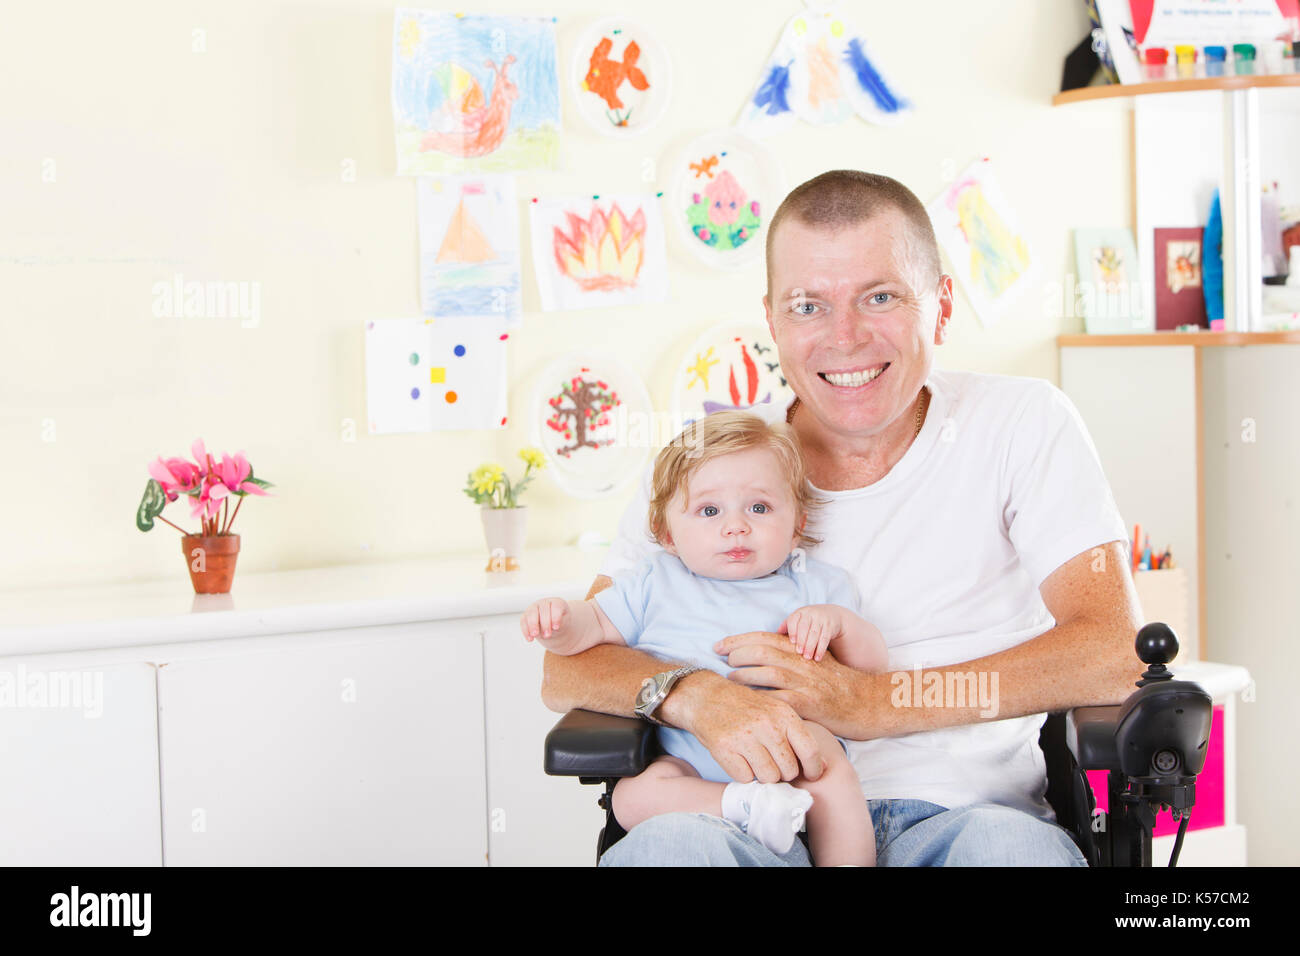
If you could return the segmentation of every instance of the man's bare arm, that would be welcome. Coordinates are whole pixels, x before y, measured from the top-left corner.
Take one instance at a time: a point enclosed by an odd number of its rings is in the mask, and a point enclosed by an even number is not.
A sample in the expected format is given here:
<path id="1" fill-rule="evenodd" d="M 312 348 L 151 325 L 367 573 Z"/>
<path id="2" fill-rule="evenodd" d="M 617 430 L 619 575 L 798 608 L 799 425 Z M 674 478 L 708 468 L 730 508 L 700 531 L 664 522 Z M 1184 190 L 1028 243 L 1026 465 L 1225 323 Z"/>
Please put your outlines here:
<path id="1" fill-rule="evenodd" d="M 547 651 L 545 655 L 542 694 L 543 702 L 548 709 L 561 714 L 579 708 L 620 716 L 632 716 L 635 698 L 643 680 L 663 670 L 663 662 L 632 648 L 601 644 L 571 658 Z M 586 596 L 587 601 L 613 584 L 608 576 L 598 575 Z"/>
<path id="2" fill-rule="evenodd" d="M 894 706 L 895 690 L 904 679 L 915 687 L 913 672 L 863 674 L 827 657 L 817 664 L 787 652 L 788 642 L 748 634 L 726 639 L 718 647 L 738 669 L 730 678 L 749 685 L 775 688 L 767 693 L 791 705 L 800 715 L 850 739 L 871 739 L 993 719 L 1001 719 L 1086 705 L 1118 703 L 1130 693 L 1142 669 L 1132 643 L 1142 620 L 1129 569 L 1126 542 L 1113 542 L 1076 556 L 1052 573 L 1039 588 L 1045 604 L 1057 622 L 1051 630 L 1016 647 L 964 663 L 922 670 L 922 688 L 930 673 L 938 674 L 946 687 L 960 675 L 985 673 L 988 684 L 997 674 L 997 716 L 980 716 L 985 707 L 977 699 L 962 707 Z"/>

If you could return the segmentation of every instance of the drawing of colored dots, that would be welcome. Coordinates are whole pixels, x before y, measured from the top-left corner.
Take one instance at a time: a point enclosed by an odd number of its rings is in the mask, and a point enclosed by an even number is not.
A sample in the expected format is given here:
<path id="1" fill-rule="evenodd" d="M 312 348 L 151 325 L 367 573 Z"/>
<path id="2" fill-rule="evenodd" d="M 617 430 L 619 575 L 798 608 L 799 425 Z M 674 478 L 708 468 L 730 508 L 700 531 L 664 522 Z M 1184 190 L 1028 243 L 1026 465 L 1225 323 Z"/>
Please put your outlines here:
<path id="1" fill-rule="evenodd" d="M 445 367 L 430 367 L 430 383 L 445 383 Z"/>
<path id="2" fill-rule="evenodd" d="M 412 352 L 410 355 L 408 360 L 410 364 L 414 366 L 419 364 L 419 358 L 418 353 Z"/>
<path id="3" fill-rule="evenodd" d="M 458 397 L 456 391 L 449 391 L 445 393 L 445 399 L 448 404 L 452 404 L 456 402 Z"/>
<path id="4" fill-rule="evenodd" d="M 462 345 L 456 345 L 454 349 L 454 354 L 458 357 L 463 357 L 466 353 L 466 348 Z"/>
<path id="5" fill-rule="evenodd" d="M 420 391 L 418 387 L 413 387 L 411 390 L 411 399 L 418 399 L 420 396 Z"/>

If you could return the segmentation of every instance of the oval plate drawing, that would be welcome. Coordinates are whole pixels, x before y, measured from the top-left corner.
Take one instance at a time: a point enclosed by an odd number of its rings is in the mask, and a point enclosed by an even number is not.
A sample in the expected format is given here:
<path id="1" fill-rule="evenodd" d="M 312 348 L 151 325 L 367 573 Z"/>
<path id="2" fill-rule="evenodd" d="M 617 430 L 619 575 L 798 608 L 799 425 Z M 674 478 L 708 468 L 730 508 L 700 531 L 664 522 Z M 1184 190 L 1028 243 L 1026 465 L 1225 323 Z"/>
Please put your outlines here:
<path id="1" fill-rule="evenodd" d="M 795 396 L 781 372 L 776 349 L 765 324 L 756 322 L 729 322 L 712 327 L 699 337 L 679 362 L 673 389 L 673 420 L 685 426 L 715 411 L 730 410 L 750 411 L 771 423 L 784 422 L 787 409 Z"/>
<path id="2" fill-rule="evenodd" d="M 571 71 L 572 88 L 579 114 L 595 130 L 610 137 L 627 138 L 641 134 L 657 123 L 668 109 L 672 90 L 672 63 L 667 48 L 645 27 L 627 17 L 613 16 L 596 21 L 584 31 L 574 48 Z"/>
<path id="3" fill-rule="evenodd" d="M 779 163 L 767 148 L 737 130 L 730 128 L 711 132 L 695 139 L 679 156 L 672 167 L 673 197 L 667 213 L 677 224 L 678 232 L 697 258 L 715 268 L 733 268 L 763 258 L 766 223 L 785 195 L 784 176 Z"/>
<path id="4" fill-rule="evenodd" d="M 552 362 L 541 374 L 535 387 L 530 414 L 533 443 L 544 451 L 548 460 L 547 473 L 565 492 L 576 498 L 596 498 L 615 493 L 641 470 L 650 449 L 654 414 L 648 391 L 637 373 L 609 353 L 572 352 Z"/>

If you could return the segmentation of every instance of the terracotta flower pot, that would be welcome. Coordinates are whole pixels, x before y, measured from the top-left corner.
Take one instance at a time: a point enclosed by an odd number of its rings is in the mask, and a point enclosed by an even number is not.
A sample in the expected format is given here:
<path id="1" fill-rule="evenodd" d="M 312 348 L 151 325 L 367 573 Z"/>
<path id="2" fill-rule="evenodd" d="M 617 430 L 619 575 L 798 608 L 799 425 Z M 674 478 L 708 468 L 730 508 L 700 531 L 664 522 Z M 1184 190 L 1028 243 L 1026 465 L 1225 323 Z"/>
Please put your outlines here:
<path id="1" fill-rule="evenodd" d="M 194 591 L 199 594 L 224 594 L 231 590 L 240 544 L 240 534 L 205 536 L 186 535 L 181 539 Z"/>
<path id="2" fill-rule="evenodd" d="M 525 541 L 527 510 L 526 506 L 496 509 L 485 505 L 481 509 L 485 538 L 490 553 L 486 571 L 512 571 L 518 569 Z"/>

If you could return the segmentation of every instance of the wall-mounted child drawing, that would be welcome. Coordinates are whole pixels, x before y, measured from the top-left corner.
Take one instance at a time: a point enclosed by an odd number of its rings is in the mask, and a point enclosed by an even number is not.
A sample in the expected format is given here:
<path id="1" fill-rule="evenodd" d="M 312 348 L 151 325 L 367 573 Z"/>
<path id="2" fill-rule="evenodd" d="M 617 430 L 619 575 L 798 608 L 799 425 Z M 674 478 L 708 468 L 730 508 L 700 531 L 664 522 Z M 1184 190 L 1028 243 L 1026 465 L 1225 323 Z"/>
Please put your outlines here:
<path id="1" fill-rule="evenodd" d="M 994 324 L 1028 286 L 1037 267 L 1036 259 L 1031 254 L 1025 234 L 1018 225 L 1013 211 L 997 184 L 989 159 L 985 157 L 970 166 L 936 199 L 926 206 L 937 236 L 951 262 L 956 276 L 981 321 L 986 327 Z"/>
<path id="2" fill-rule="evenodd" d="M 366 321 L 365 327 L 365 356 L 368 426 L 370 435 L 441 430 L 500 429 L 507 425 L 506 335 L 462 320 L 416 318 Z"/>
<path id="3" fill-rule="evenodd" d="M 666 48 L 643 26 L 624 17 L 609 17 L 592 24 L 580 37 L 574 49 L 572 68 L 574 94 L 580 116 L 597 131 L 617 137 L 635 136 L 654 125 L 666 111 L 671 95 L 671 60 Z"/>
<path id="4" fill-rule="evenodd" d="M 497 171 L 556 167 L 558 151 L 560 116 L 555 28 L 553 18 L 441 13 L 399 7 L 394 20 L 392 97 L 399 174 Z"/>
<path id="5" fill-rule="evenodd" d="M 777 161 L 766 148 L 733 129 L 724 129 L 696 138 L 675 161 L 672 212 L 680 227 L 679 233 L 692 252 L 708 265 L 725 268 L 745 264 L 763 256 L 763 226 L 784 196 L 784 177 Z"/>
<path id="6" fill-rule="evenodd" d="M 543 309 L 550 311 L 659 302 L 668 299 L 667 260 L 660 200 L 653 194 L 621 194 L 588 198 L 537 198 L 530 204 L 532 249 Z"/>
<path id="7" fill-rule="evenodd" d="M 814 124 L 840 123 L 856 114 L 871 122 L 883 124 L 897 122 L 909 109 L 907 102 L 895 93 L 870 55 L 862 36 L 838 6 L 802 12 L 789 19 L 774 51 L 764 67 L 756 87 L 742 109 L 737 125 L 752 135 L 763 138 L 775 134 L 799 118 Z"/>
<path id="8" fill-rule="evenodd" d="M 555 360 L 540 373 L 534 392 L 532 416 L 533 443 L 544 450 L 550 464 L 546 471 L 566 492 L 576 497 L 591 498 L 613 493 L 643 466 L 653 438 L 653 414 L 649 396 L 638 374 L 611 355 L 598 353 L 574 352 Z"/>
<path id="9" fill-rule="evenodd" d="M 518 326 L 521 322 L 518 212 L 513 177 L 502 173 L 457 177 L 420 177 L 417 181 L 420 244 L 421 310 L 425 315 L 440 317 L 474 317 L 498 331 Z"/>
<path id="10" fill-rule="evenodd" d="M 715 411 L 736 410 L 750 411 L 771 422 L 782 422 L 795 395 L 781 372 L 777 351 L 765 324 L 749 322 L 729 322 L 710 328 L 687 350 L 678 367 L 673 390 L 673 417 L 683 427 Z"/>

